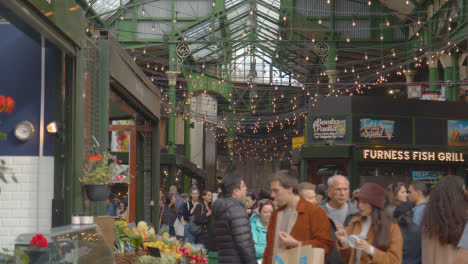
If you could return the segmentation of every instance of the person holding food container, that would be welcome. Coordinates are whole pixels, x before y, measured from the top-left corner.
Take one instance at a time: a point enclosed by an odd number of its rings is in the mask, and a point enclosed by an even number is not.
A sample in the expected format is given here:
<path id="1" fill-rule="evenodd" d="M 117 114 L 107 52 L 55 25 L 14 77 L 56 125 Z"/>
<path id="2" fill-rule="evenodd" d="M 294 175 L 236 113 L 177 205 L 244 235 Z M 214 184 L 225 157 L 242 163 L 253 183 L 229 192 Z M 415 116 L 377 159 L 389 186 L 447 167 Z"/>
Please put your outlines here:
<path id="1" fill-rule="evenodd" d="M 352 264 L 367 264 L 371 263 L 380 264 L 400 264 L 402 260 L 403 239 L 398 224 L 394 222 L 390 216 L 384 212 L 385 194 L 384 189 L 375 183 L 367 183 L 362 186 L 360 192 L 356 196 L 359 202 L 360 215 L 353 218 L 347 228 L 339 227 L 335 234 L 337 238 L 337 247 L 344 262 Z"/>

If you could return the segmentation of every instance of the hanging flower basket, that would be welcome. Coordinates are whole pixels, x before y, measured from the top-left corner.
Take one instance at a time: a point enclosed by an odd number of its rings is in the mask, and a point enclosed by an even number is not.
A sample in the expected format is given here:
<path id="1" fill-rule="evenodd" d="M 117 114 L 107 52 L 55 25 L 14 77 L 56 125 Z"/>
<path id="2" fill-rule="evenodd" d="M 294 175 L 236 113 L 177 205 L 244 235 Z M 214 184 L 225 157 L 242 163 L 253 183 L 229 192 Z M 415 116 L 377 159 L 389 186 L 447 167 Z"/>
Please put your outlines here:
<path id="1" fill-rule="evenodd" d="M 109 186 L 106 184 L 86 184 L 84 186 L 86 194 L 89 200 L 94 201 L 105 201 L 109 196 Z"/>

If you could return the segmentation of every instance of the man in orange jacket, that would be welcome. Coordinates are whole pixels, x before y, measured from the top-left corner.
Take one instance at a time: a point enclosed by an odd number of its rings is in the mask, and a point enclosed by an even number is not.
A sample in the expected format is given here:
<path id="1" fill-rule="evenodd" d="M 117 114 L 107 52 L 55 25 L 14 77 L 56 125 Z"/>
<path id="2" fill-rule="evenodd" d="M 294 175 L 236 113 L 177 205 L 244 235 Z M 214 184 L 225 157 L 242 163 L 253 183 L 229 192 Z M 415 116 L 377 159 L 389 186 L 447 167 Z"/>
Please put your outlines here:
<path id="1" fill-rule="evenodd" d="M 280 207 L 273 212 L 268 226 L 267 237 L 267 245 L 263 257 L 263 264 L 274 264 L 273 260 L 279 251 L 304 245 L 311 245 L 318 248 L 324 248 L 326 255 L 330 253 L 334 246 L 334 242 L 331 236 L 331 227 L 327 216 L 323 209 L 316 205 L 306 201 L 297 194 L 296 186 L 298 182 L 296 178 L 285 169 L 276 173 L 273 179 L 270 181 L 271 193 L 272 198 L 278 202 Z"/>

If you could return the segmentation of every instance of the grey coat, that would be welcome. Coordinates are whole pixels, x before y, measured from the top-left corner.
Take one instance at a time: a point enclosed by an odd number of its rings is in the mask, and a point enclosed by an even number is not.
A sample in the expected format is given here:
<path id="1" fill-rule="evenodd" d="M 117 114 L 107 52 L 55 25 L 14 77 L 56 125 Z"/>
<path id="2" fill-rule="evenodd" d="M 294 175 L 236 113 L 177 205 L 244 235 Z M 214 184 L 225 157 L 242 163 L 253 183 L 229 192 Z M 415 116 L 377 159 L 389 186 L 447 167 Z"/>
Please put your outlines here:
<path id="1" fill-rule="evenodd" d="M 329 218 L 329 219 L 331 226 L 331 235 L 335 242 L 335 245 L 332 251 L 327 257 L 327 264 L 344 264 L 344 263 L 337 248 L 336 247 L 336 238 L 335 233 L 337 229 L 333 221 Z M 359 215 L 360 212 L 358 208 L 350 201 L 347 202 L 348 208 L 348 210 L 346 218 L 344 223 L 344 227 L 348 226 L 352 218 Z M 327 201 L 323 201 L 319 206 L 329 215 L 328 209 L 326 205 Z"/>

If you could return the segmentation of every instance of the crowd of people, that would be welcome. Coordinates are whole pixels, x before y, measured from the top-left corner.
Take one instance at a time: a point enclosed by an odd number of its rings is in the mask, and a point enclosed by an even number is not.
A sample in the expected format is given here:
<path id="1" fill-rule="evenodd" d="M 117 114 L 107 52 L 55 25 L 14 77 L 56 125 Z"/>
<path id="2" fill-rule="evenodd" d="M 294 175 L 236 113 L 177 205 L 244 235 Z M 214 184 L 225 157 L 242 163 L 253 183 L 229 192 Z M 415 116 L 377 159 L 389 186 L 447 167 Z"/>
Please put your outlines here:
<path id="1" fill-rule="evenodd" d="M 163 195 L 161 207 L 161 227 L 168 229 L 170 233 L 193 243 L 203 244 L 207 251 L 218 251 L 218 263 L 237 263 L 248 264 L 260 263 L 271 264 L 276 263 L 274 258 L 281 250 L 308 245 L 324 249 L 327 263 L 377 263 L 430 264 L 434 263 L 455 264 L 468 263 L 468 226 L 464 226 L 468 219 L 468 195 L 462 178 L 457 176 L 444 176 L 430 192 L 424 182 L 415 181 L 408 185 L 400 182 L 391 184 L 384 189 L 376 183 L 365 183 L 350 196 L 350 185 L 347 177 L 340 175 L 330 177 L 326 185 L 314 185 L 308 182 L 299 183 L 296 177 L 288 171 L 283 170 L 276 173 L 269 182 L 269 186 L 256 195 L 248 192 L 243 178 L 238 175 L 228 175 L 223 178 L 219 192 L 215 193 L 206 190 L 201 193 L 195 186 L 188 195 L 178 195 L 176 186 L 171 186 L 169 193 Z"/>

